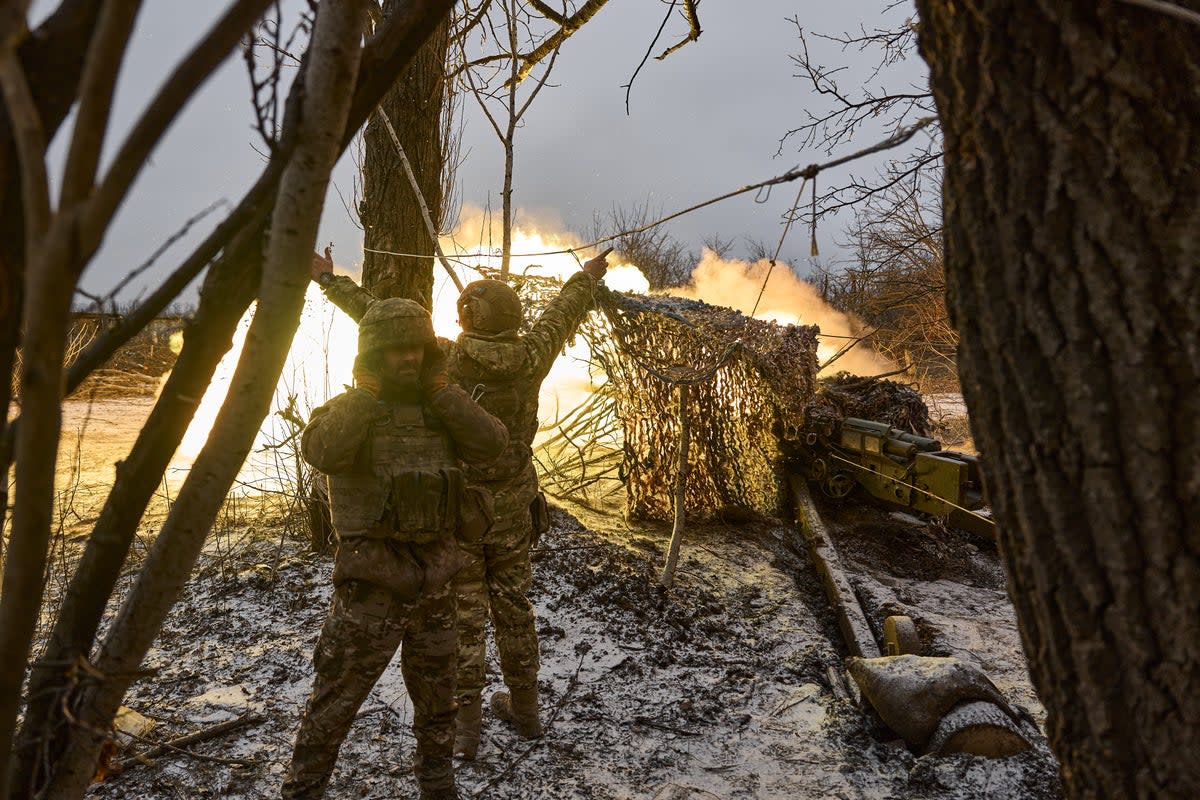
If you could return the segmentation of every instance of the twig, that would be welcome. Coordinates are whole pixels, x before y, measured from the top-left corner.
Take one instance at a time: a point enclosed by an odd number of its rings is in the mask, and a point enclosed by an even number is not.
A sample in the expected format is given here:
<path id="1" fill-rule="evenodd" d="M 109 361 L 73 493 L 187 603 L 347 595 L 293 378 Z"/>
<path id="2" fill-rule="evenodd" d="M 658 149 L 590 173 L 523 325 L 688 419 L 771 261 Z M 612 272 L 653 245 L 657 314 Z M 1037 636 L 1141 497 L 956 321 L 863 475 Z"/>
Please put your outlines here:
<path id="1" fill-rule="evenodd" d="M 646 53 L 632 75 L 628 83 L 621 87 L 626 89 L 625 104 L 627 116 L 630 114 L 629 106 L 629 102 L 632 86 L 642 68 L 648 60 L 651 54 L 663 32 L 676 6 L 677 0 L 672 0 L 665 16 L 655 36 L 647 49 Z"/>
<path id="2" fill-rule="evenodd" d="M 607 544 L 597 544 L 593 545 L 586 545 L 568 546 L 549 548 L 533 548 L 530 552 L 534 554 L 551 553 L 556 552 L 578 550 L 588 550 L 605 548 L 611 546 Z"/>
<path id="3" fill-rule="evenodd" d="M 459 292 L 464 291 L 465 287 L 461 280 L 454 271 L 442 250 L 439 241 L 438 232 L 432 220 L 430 212 L 408 158 L 391 122 L 381 106 L 375 110 L 379 118 L 383 123 L 392 141 L 415 196 L 432 243 L 435 253 Z"/>
<path id="4" fill-rule="evenodd" d="M 115 302 L 117 295 L 132 281 L 154 265 L 161 256 L 177 242 L 188 234 L 193 226 L 201 221 L 216 209 L 229 205 L 225 198 L 221 198 L 185 221 L 182 226 L 157 247 L 144 262 L 132 270 L 113 287 L 104 297 L 96 296 L 92 299 L 97 310 L 101 311 L 105 303 Z"/>
<path id="5" fill-rule="evenodd" d="M 166 742 L 158 744 L 146 751 L 122 760 L 119 764 L 122 770 L 141 764 L 151 764 L 150 759 L 170 752 L 189 756 L 197 759 L 241 766 L 246 766 L 256 763 L 249 759 L 226 759 L 200 754 L 184 749 L 188 745 L 197 744 L 236 730 L 265 721 L 265 717 L 255 713 L 249 713 L 242 716 Z M 149 743 L 153 740 L 131 733 L 123 734 L 142 742 Z"/>
<path id="6" fill-rule="evenodd" d="M 630 724 L 638 724 L 681 735 L 693 737 L 702 735 L 699 732 L 682 729 L 658 722 L 646 716 L 638 715 L 633 718 Z"/>

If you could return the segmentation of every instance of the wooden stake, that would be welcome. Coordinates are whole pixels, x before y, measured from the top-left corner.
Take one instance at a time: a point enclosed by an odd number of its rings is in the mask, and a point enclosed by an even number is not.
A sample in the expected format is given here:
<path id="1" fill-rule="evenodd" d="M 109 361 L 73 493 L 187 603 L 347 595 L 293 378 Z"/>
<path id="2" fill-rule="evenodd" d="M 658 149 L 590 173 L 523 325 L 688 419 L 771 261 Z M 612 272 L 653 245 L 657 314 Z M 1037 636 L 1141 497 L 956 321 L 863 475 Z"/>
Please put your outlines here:
<path id="1" fill-rule="evenodd" d="M 672 537 L 666 562 L 660 583 L 669 589 L 673 584 L 685 518 L 685 494 L 690 433 L 689 418 L 687 412 L 688 386 L 681 383 L 678 387 L 679 419 L 680 431 L 678 468 L 674 502 L 674 519 Z"/>

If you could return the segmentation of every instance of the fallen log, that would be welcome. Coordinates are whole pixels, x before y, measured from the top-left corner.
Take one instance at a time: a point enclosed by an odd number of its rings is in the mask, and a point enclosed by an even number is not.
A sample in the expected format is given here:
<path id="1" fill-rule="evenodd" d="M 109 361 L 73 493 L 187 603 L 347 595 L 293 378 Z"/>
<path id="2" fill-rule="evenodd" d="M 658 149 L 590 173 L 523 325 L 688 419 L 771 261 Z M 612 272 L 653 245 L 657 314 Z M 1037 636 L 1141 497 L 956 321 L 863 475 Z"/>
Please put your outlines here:
<path id="1" fill-rule="evenodd" d="M 860 604 L 841 565 L 840 559 L 826 528 L 818 513 L 804 478 L 793 474 L 789 479 L 797 521 L 808 553 L 819 575 L 845 641 L 851 655 L 867 658 L 879 657 L 880 650 Z"/>

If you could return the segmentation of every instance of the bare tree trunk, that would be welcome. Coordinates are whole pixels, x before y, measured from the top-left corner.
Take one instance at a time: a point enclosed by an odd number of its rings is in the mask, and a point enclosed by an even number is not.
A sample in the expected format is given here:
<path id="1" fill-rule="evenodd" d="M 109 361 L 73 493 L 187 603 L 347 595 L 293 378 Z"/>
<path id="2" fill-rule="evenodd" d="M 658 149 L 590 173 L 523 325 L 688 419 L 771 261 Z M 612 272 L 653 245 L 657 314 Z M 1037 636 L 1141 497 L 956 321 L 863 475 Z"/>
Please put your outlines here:
<path id="1" fill-rule="evenodd" d="M 361 54 L 359 39 L 366 23 L 366 0 L 327 0 L 320 5 L 310 48 L 312 56 L 304 75 L 302 122 L 294 157 L 285 170 L 270 225 L 271 236 L 259 291 L 259 302 L 227 400 L 170 513 L 140 575 L 107 637 L 96 666 L 106 677 L 82 694 L 74 725 L 45 795 L 50 798 L 80 797 L 91 780 L 104 735 L 135 672 L 191 570 L 228 489 L 246 457 L 273 395 L 303 303 L 308 276 L 296 267 L 306 263 L 314 245 L 329 175 L 340 151 L 340 140 L 347 121 L 350 97 L 344 88 L 354 85 Z"/>
<path id="2" fill-rule="evenodd" d="M 5 383 L 0 388 L 0 562 L 4 554 L 3 537 L 6 529 L 8 500 L 8 475 L 12 460 L 11 440 L 8 434 L 8 411 L 13 400 L 12 389 L 16 350 L 19 346 L 23 297 L 22 270 L 25 252 L 24 217 L 17 151 L 7 107 L 0 104 L 0 321 L 0 375 Z M 74 102 L 86 52 L 101 6 L 99 0 L 66 0 L 18 48 L 18 56 L 28 80 L 33 101 L 47 136 L 53 136 Z"/>
<path id="3" fill-rule="evenodd" d="M 20 700 L 20 691 L 44 592 L 43 579 L 51 526 L 57 445 L 60 437 L 63 367 L 70 307 L 79 268 L 76 249 L 88 246 L 80 242 L 81 200 L 94 181 L 115 78 L 140 3 L 135 1 L 106 4 L 87 52 L 81 100 L 63 174 L 58 213 L 52 213 L 45 161 L 47 134 L 14 39 L 0 42 L 0 79 L 12 134 L 19 155 L 24 248 L 22 358 L 20 380 L 25 422 L 17 433 L 14 452 L 16 464 L 12 531 L 0 599 L 0 755 L 0 788 L 7 784 L 8 759 Z M 23 18 L 25 9 L 13 10 Z"/>
<path id="4" fill-rule="evenodd" d="M 204 287 L 197 312 L 186 329 L 185 344 L 156 403 L 128 457 L 117 464 L 117 477 L 71 581 L 39 668 L 32 671 L 29 681 L 29 700 L 15 753 L 10 796 L 12 800 L 34 796 L 48 778 L 44 754 L 59 752 L 71 725 L 62 712 L 74 701 L 70 694 L 76 687 L 71 678 L 79 658 L 90 656 L 105 608 L 116 585 L 143 514 L 188 427 L 221 358 L 229 350 L 236 325 L 253 298 L 261 272 L 263 228 L 256 225 L 229 248 L 223 260 L 214 266 Z"/>
<path id="5" fill-rule="evenodd" d="M 366 128 L 363 173 L 364 195 L 359 208 L 364 231 L 363 285 L 378 297 L 405 297 L 432 309 L 433 267 L 434 248 L 417 199 L 386 127 L 373 115 Z M 380 106 L 395 126 L 396 133 L 409 160 L 433 222 L 439 227 L 443 220 L 442 170 L 443 166 L 442 117 L 445 95 L 444 75 L 449 25 L 443 20 L 385 96 Z M 419 254 L 415 257 L 383 255 L 370 250 Z"/>
<path id="6" fill-rule="evenodd" d="M 510 62 L 510 76 L 507 86 L 507 122 L 502 142 L 505 154 L 503 186 L 501 191 L 502 203 L 502 247 L 501 280 L 506 279 L 510 271 L 513 221 L 513 210 L 512 205 L 515 150 L 515 136 L 520 114 L 517 103 L 517 94 L 519 70 L 519 48 L 516 0 L 507 0 L 505 12 Z"/>
<path id="7" fill-rule="evenodd" d="M 39 259 L 61 259 L 55 270 L 73 275 L 87 262 L 107 227 L 107 220 L 145 159 L 139 154 L 154 141 L 195 87 L 222 58 L 241 32 L 237 26 L 267 0 L 236 0 L 219 23 L 174 72 L 106 172 L 95 196 L 88 196 L 88 174 L 93 172 L 97 163 L 89 152 L 80 152 L 73 169 L 69 160 L 64 187 L 70 187 L 70 198 L 80 198 L 86 209 L 78 228 L 70 228 L 78 237 L 46 235 L 44 240 L 61 242 L 70 239 L 74 248 L 64 256 L 58 252 L 43 252 L 41 247 L 32 249 Z M 196 359 L 192 369 L 186 368 L 188 347 L 175 369 L 179 380 L 168 387 L 187 392 L 180 403 L 163 405 L 152 417 L 153 424 L 141 436 L 142 449 L 132 454 L 122 481 L 122 491 L 115 492 L 105 517 L 97 527 L 96 558 L 86 562 L 86 574 L 78 574 L 78 605 L 72 608 L 80 617 L 64 624 L 68 647 L 75 647 L 85 656 L 95 627 L 91 620 L 104 585 L 113 583 L 109 571 L 116 570 L 127 547 L 125 525 L 135 525 L 145 502 L 139 499 L 145 487 L 140 480 L 156 470 L 153 488 L 162 469 L 154 466 L 162 451 L 174 449 L 168 445 L 177 427 L 187 427 L 189 397 L 201 395 L 206 358 L 218 358 L 206 347 L 227 350 L 229 335 L 212 332 L 213 339 L 204 345 L 197 329 L 189 339 Z M 87 43 L 94 30 L 103 31 L 105 26 L 95 24 L 101 8 L 120 17 L 137 4 L 129 2 L 104 4 L 94 0 L 66 0 L 39 30 L 37 36 L 26 39 L 20 51 L 23 64 L 14 72 L 11 51 L 0 53 L 4 62 L 6 92 L 18 102 L 24 115 L 20 120 L 41 119 L 47 136 L 56 127 L 78 93 L 80 69 L 72 66 L 72 57 L 88 50 Z M 362 73 L 349 100 L 349 119 L 332 138 L 339 149 L 344 148 L 398 71 L 419 47 L 433 27 L 444 18 L 453 0 L 413 0 L 396 6 L 361 51 Z M 214 309 L 212 321 L 239 318 L 238 295 L 249 296 L 246 290 L 259 282 L 255 272 L 263 219 L 273 203 L 261 197 L 253 199 L 255 188 L 229 220 L 218 227 L 225 239 L 241 226 L 240 240 L 254 250 L 245 254 L 253 263 L 239 264 L 239 244 L 233 243 L 226 247 L 226 269 L 250 268 L 248 274 L 226 273 L 223 300 L 230 307 Z M 0 655 L 9 666 L 0 668 L 0 706 L 19 692 L 24 664 L 19 663 L 22 648 L 5 646 Z M 0 190 L 5 203 L 17 209 L 15 214 L 5 214 L 2 221 L 6 231 L 31 213 L 46 218 L 45 204 L 30 203 L 31 194 L 16 198 L 15 181 L 6 180 Z M 86 151 L 99 152 L 97 132 L 103 129 L 105 113 L 96 114 L 97 109 L 106 109 L 103 85 L 93 85 L 86 103 L 95 122 L 80 129 L 87 142 Z M 17 236 L 15 241 L 0 242 L 0 252 L 11 257 L 0 259 L 0 266 L 20 268 L 25 237 Z M 10 127 L 0 126 L 0 172 L 15 169 Z M 0 786 L 5 785 L 11 727 L 4 718 L 0 727 Z M 3 598 L 9 613 L 23 602 L 36 613 L 38 605 L 27 592 L 13 593 L 11 585 Z M 101 48 L 102 75 L 116 75 L 112 52 L 119 52 L 124 46 L 114 48 L 110 30 L 109 47 Z M 26 126 L 18 131 L 26 152 L 41 151 L 36 129 Z M 21 627 L 4 625 L 2 636 L 14 642 L 22 637 Z M 23 71 L 28 82 L 38 81 L 25 91 L 20 83 L 9 79 Z M 280 171 L 269 177 L 273 167 L 269 167 L 260 181 L 275 186 Z M 222 497 L 230 482 L 222 488 L 210 484 L 207 489 L 213 496 Z M 36 744 L 49 745 L 35 726 L 32 730 Z M 286 161 L 287 136 L 275 153 Z M 207 258 L 198 251 L 187 263 L 206 263 Z M 34 546 L 21 555 L 22 564 L 38 551 Z M 53 759 L 62 756 L 60 750 L 43 751 Z M 75 223 L 71 213 L 62 213 L 68 226 Z M 31 712 L 37 711 L 36 704 L 27 709 L 26 722 L 31 722 Z M 63 687 L 60 682 L 51 688 L 56 692 L 77 687 Z M 61 720 L 65 706 L 59 705 L 55 710 Z M 39 159 L 22 161 L 20 165 L 38 164 Z M 0 717 L 8 717 L 9 708 L 0 708 Z M 96 72 L 93 62 L 88 60 L 90 75 Z M 26 58 L 27 49 L 41 56 Z M 22 793 L 31 787 L 23 784 Z M 164 438 L 155 440 L 156 432 Z"/>
<path id="8" fill-rule="evenodd" d="M 1195 797 L 1200 795 L 1200 541 L 1200 431 L 1200 91 L 1200 30 L 1135 3 L 1086 0 L 1025 4 L 992 0 L 920 1 L 921 39 L 945 133 L 945 237 L 949 304 L 961 336 L 959 362 L 976 440 L 987 459 L 987 482 L 1034 683 L 1048 711 L 1049 734 L 1072 797 Z M 1179 8 L 1200 10 L 1197 0 L 1174 0 Z"/>

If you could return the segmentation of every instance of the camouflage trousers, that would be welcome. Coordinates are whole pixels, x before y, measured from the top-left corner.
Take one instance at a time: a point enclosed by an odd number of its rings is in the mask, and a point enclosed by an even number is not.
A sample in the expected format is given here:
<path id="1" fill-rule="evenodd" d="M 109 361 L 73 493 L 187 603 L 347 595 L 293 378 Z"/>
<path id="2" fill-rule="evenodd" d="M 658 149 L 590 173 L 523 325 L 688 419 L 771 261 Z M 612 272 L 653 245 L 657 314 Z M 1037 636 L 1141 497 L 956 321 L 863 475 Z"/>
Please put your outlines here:
<path id="1" fill-rule="evenodd" d="M 536 688 L 539 663 L 534 610 L 528 598 L 532 577 L 529 551 L 532 534 L 529 491 L 498 494 L 495 500 L 495 524 L 480 542 L 462 545 L 469 559 L 456 577 L 459 633 L 457 690 L 460 704 L 468 703 L 481 695 L 485 681 L 485 630 L 489 615 L 493 623 L 503 679 L 510 689 Z"/>
<path id="2" fill-rule="evenodd" d="M 453 795 L 454 779 L 452 753 L 455 712 L 454 689 L 456 653 L 455 594 L 449 585 L 414 602 L 401 602 L 394 593 L 363 581 L 348 581 L 337 587 L 330 611 L 314 651 L 315 682 L 297 737 L 291 766 L 281 792 L 284 798 L 322 798 L 336 761 L 338 751 L 363 703 L 395 653 L 401 646 L 401 668 L 414 711 L 413 731 L 415 735 L 414 772 L 426 793 Z"/>

